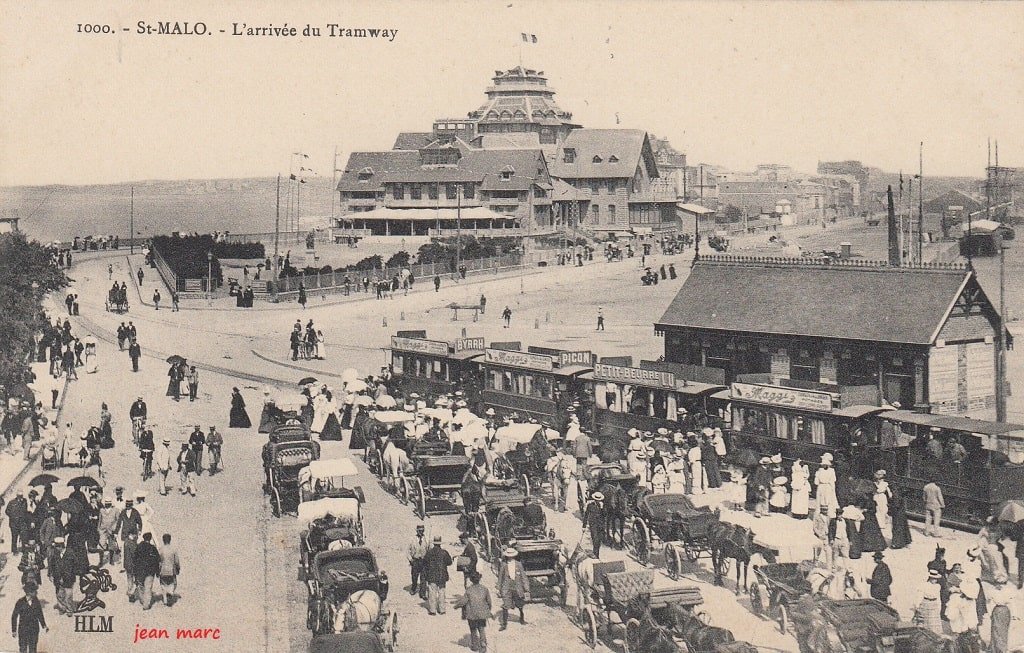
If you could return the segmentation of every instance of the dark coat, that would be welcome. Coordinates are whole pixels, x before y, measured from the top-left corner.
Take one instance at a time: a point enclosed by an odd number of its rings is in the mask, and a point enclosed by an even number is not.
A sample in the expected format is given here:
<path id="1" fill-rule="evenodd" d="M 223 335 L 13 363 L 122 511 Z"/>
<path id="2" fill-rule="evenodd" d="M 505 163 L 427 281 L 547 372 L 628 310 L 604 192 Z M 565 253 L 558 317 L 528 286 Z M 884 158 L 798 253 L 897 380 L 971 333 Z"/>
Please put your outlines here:
<path id="1" fill-rule="evenodd" d="M 440 586 L 444 586 L 449 579 L 448 568 L 453 562 L 451 555 L 439 545 L 433 545 L 427 552 L 423 559 L 423 575 L 427 582 Z"/>
<path id="2" fill-rule="evenodd" d="M 882 602 L 886 602 L 891 594 L 891 584 L 893 580 L 890 569 L 884 561 L 879 561 L 874 569 L 871 577 L 868 581 L 870 588 L 871 597 Z"/>
<path id="3" fill-rule="evenodd" d="M 133 570 L 136 578 L 140 580 L 150 576 L 155 576 L 159 574 L 160 568 L 160 559 L 159 552 L 156 547 L 151 542 L 141 541 L 137 546 L 134 557 Z"/>
<path id="4" fill-rule="evenodd" d="M 20 638 L 34 639 L 38 637 L 40 627 L 47 627 L 40 601 L 36 598 L 31 600 L 23 596 L 17 601 L 12 614 L 11 622 L 12 626 L 11 630 L 17 632 Z"/>

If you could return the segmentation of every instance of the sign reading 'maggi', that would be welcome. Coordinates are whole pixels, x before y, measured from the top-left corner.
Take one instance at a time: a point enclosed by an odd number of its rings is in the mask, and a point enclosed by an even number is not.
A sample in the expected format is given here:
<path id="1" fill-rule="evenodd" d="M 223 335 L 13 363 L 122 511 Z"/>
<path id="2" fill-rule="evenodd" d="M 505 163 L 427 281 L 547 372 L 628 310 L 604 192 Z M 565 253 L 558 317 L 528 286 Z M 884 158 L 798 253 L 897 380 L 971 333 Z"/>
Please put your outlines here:
<path id="1" fill-rule="evenodd" d="M 485 362 L 544 371 L 551 371 L 554 367 L 554 361 L 553 357 L 546 355 L 519 351 L 515 351 L 487 348 L 485 351 Z"/>
<path id="2" fill-rule="evenodd" d="M 830 412 L 832 408 L 832 398 L 828 393 L 765 385 L 734 382 L 731 387 L 731 394 L 732 398 L 796 409 L 812 410 L 822 412 Z"/>
<path id="3" fill-rule="evenodd" d="M 439 341 L 391 336 L 391 348 L 395 350 L 434 355 L 439 356 L 446 356 L 448 353 L 448 343 L 443 341 Z"/>
<path id="4" fill-rule="evenodd" d="M 602 364 L 598 363 L 594 367 L 593 375 L 595 379 L 623 383 L 631 383 L 675 389 L 675 375 L 671 372 L 661 371 L 630 367 Z"/>

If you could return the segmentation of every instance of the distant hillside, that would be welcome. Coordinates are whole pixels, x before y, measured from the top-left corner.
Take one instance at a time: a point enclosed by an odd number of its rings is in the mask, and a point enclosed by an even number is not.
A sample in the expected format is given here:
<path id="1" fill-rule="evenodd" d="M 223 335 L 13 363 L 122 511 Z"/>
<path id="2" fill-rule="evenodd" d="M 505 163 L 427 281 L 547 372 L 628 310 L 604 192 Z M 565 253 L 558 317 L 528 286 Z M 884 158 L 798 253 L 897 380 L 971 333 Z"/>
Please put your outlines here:
<path id="1" fill-rule="evenodd" d="M 979 184 L 983 183 L 983 178 L 963 177 L 946 177 L 938 176 L 934 177 L 925 175 L 922 197 L 926 201 L 944 194 L 951 190 L 959 190 L 976 196 Z M 884 192 L 887 186 L 891 184 L 895 193 L 899 192 L 899 173 L 893 173 L 870 167 L 869 187 L 872 192 Z M 904 172 L 904 192 L 909 192 L 914 172 Z M 913 191 L 916 198 L 917 195 L 918 181 L 913 179 Z"/>
<path id="2" fill-rule="evenodd" d="M 145 235 L 175 231 L 201 231 L 225 230 L 236 233 L 273 231 L 276 200 L 276 178 L 246 178 L 205 180 L 151 181 L 106 185 L 68 186 L 63 185 L 8 187 L 0 188 L 0 209 L 17 211 L 22 229 L 31 236 L 44 241 L 72 239 L 75 235 L 104 234 L 128 236 L 130 187 L 134 186 L 135 230 Z M 314 178 L 302 186 L 300 210 L 302 217 L 331 215 L 330 179 Z M 282 182 L 281 214 L 283 220 L 288 212 L 287 182 Z"/>

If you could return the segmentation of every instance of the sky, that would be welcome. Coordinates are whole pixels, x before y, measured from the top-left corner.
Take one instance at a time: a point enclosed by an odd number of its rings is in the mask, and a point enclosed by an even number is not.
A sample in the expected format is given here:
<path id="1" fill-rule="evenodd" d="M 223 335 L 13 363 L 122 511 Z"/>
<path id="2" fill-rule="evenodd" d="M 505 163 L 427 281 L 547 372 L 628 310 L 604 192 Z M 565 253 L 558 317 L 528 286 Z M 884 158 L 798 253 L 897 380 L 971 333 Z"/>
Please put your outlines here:
<path id="1" fill-rule="evenodd" d="M 693 162 L 711 163 L 742 171 L 769 161 L 812 172 L 819 160 L 855 159 L 890 171 L 917 169 L 919 142 L 924 142 L 924 174 L 983 176 L 987 138 L 999 139 L 1000 164 L 1024 166 L 1024 3 L 772 2 L 437 2 L 330 2 L 279 0 L 275 2 L 0 2 L 0 185 L 110 183 L 136 180 L 268 176 L 289 171 L 293 151 L 307 153 L 306 168 L 330 178 L 335 147 L 341 169 L 351 151 L 389 149 L 398 131 L 427 131 L 436 117 L 461 117 L 480 106 L 494 71 L 522 64 L 545 71 L 560 106 L 587 128 L 640 128 L 667 138 Z M 137 34 L 139 21 L 203 22 L 210 33 L 202 36 Z M 327 26 L 398 29 L 394 39 L 329 38 Z M 233 24 L 298 27 L 301 36 L 232 36 Z M 109 25 L 110 34 L 78 33 L 78 24 Z M 301 37 L 306 24 L 321 28 L 321 37 Z M 537 35 L 537 43 L 522 44 L 522 32 Z"/>

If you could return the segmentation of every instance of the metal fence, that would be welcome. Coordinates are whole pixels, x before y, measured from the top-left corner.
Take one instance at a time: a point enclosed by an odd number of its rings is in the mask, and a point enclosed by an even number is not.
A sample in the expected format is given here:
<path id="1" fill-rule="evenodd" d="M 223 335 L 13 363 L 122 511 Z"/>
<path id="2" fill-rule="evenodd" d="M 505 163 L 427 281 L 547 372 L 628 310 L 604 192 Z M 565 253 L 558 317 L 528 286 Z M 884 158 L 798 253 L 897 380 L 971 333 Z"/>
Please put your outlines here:
<path id="1" fill-rule="evenodd" d="M 278 295 L 298 292 L 300 285 L 308 291 L 317 290 L 346 293 L 348 287 L 353 291 L 362 290 L 362 281 L 365 276 L 371 280 L 393 279 L 395 275 L 400 275 L 403 268 L 386 268 L 373 270 L 333 271 L 329 273 L 281 278 L 276 285 Z M 525 258 L 519 254 L 512 254 L 496 257 L 462 260 L 459 265 L 466 268 L 466 277 L 514 269 L 554 264 L 558 256 L 558 250 L 545 250 L 527 254 Z M 421 283 L 432 283 L 434 276 L 439 276 L 443 279 L 451 279 L 459 275 L 458 271 L 452 272 L 450 261 L 418 264 L 407 266 L 415 281 Z M 350 282 L 347 287 L 345 283 L 346 276 Z"/>

